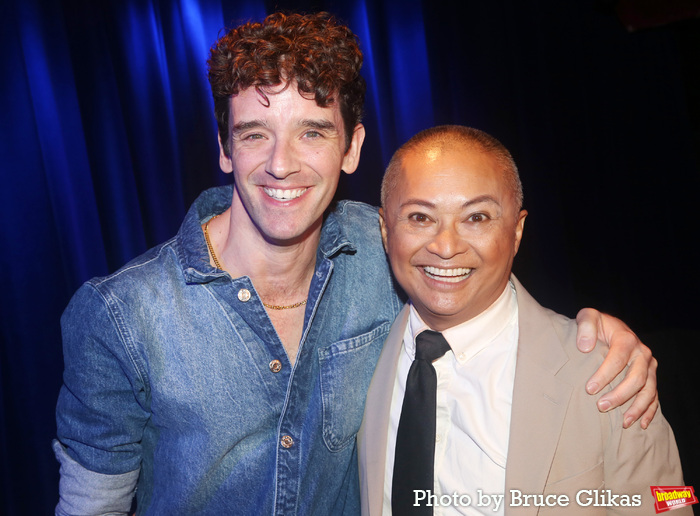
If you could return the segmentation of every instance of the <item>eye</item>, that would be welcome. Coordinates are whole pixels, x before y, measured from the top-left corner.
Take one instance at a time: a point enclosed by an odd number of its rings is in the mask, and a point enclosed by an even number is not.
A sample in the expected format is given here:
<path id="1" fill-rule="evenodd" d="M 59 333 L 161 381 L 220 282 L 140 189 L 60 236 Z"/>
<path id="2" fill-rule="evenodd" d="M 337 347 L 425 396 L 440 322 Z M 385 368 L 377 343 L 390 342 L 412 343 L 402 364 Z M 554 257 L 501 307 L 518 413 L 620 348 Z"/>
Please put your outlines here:
<path id="1" fill-rule="evenodd" d="M 263 134 L 257 133 L 254 133 L 243 136 L 241 139 L 245 141 L 255 140 L 259 140 L 264 138 Z"/>
<path id="2" fill-rule="evenodd" d="M 315 130 L 312 130 L 305 133 L 304 132 L 304 137 L 310 139 L 314 139 L 322 137 L 321 133 Z"/>
<path id="3" fill-rule="evenodd" d="M 421 213 L 413 213 L 408 216 L 409 220 L 422 224 L 427 222 L 431 219 L 425 214 Z"/>
<path id="4" fill-rule="evenodd" d="M 468 219 L 469 222 L 473 222 L 477 223 L 484 222 L 489 219 L 488 215 L 487 215 L 483 213 L 476 213 L 471 215 Z"/>

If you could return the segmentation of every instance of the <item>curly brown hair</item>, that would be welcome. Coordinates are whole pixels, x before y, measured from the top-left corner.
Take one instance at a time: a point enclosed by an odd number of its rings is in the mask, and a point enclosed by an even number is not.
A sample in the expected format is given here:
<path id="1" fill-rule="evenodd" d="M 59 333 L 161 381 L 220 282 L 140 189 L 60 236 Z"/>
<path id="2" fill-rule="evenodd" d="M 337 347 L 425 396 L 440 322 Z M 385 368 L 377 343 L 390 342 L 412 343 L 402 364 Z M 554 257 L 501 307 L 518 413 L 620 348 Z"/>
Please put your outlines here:
<path id="1" fill-rule="evenodd" d="M 269 103 L 266 93 L 271 94 L 270 88 L 291 81 L 296 82 L 299 93 L 307 98 L 313 98 L 320 107 L 332 105 L 338 99 L 344 124 L 346 143 L 348 148 L 356 125 L 361 121 L 366 85 L 360 73 L 363 58 L 354 33 L 328 13 L 321 12 L 307 15 L 275 13 L 270 15 L 261 23 L 248 23 L 230 30 L 212 46 L 208 63 L 208 76 L 214 100 L 215 114 L 225 154 L 229 156 L 229 97 L 252 86 Z"/>

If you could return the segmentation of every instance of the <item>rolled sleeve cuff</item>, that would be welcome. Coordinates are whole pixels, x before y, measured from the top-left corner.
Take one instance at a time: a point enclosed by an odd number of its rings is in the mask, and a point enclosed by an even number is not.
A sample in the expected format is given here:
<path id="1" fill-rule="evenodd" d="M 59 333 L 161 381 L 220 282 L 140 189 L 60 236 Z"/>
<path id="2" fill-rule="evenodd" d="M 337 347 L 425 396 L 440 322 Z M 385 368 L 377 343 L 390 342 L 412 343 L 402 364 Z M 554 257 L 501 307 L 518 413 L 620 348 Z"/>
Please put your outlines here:
<path id="1" fill-rule="evenodd" d="M 106 516 L 127 515 L 130 511 L 137 481 L 139 476 L 139 469 L 121 474 L 111 475 L 98 473 L 86 469 L 68 455 L 63 446 L 58 440 L 54 440 L 52 446 L 56 457 L 60 464 L 60 478 L 59 489 L 60 499 L 55 511 L 56 516 L 83 515 L 101 515 Z"/>

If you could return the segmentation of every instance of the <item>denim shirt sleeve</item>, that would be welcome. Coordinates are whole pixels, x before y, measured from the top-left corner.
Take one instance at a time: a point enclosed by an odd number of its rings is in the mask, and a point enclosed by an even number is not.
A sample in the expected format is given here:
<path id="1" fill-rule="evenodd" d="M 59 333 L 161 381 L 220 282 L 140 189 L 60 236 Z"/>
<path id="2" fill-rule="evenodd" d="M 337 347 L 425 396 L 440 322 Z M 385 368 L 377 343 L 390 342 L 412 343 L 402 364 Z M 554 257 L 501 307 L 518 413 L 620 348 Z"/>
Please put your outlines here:
<path id="1" fill-rule="evenodd" d="M 57 405 L 57 433 L 59 441 L 68 449 L 56 453 L 62 465 L 61 472 L 73 477 L 60 484 L 61 504 L 69 507 L 85 498 L 96 497 L 98 489 L 114 490 L 116 479 L 108 477 L 125 475 L 135 482 L 141 463 L 141 444 L 143 430 L 149 416 L 146 406 L 146 383 L 138 368 L 135 353 L 129 351 L 128 338 L 119 324 L 118 300 L 108 301 L 90 282 L 80 288 L 65 311 L 62 320 L 62 327 L 65 365 L 63 383 Z M 116 498 L 125 498 L 120 485 Z"/>
<path id="2" fill-rule="evenodd" d="M 106 475 L 87 470 L 69 456 L 59 441 L 53 440 L 53 449 L 57 459 L 61 463 L 59 488 L 60 494 L 60 499 L 55 511 L 56 516 L 85 515 L 121 516 L 129 514 L 135 489 L 139 474 L 139 470 L 117 475 Z"/>

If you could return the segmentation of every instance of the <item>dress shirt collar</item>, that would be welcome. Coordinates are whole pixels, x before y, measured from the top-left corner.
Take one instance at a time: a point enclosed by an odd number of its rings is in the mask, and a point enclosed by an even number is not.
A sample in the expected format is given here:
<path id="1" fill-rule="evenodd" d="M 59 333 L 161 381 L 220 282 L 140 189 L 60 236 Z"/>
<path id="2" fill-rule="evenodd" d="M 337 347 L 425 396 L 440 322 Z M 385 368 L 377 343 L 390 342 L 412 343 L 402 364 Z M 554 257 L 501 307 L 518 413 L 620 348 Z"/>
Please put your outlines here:
<path id="1" fill-rule="evenodd" d="M 497 300 L 483 312 L 474 318 L 443 331 L 443 335 L 450 345 L 456 360 L 459 364 L 463 364 L 475 356 L 495 339 L 507 327 L 509 322 L 517 315 L 517 301 L 515 289 L 510 280 L 506 287 Z M 409 322 L 404 340 L 404 350 L 413 361 L 415 355 L 415 337 L 422 331 L 430 329 L 422 319 L 411 302 L 410 309 Z"/>

